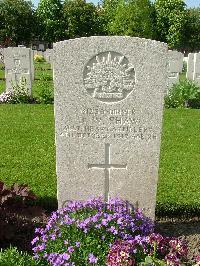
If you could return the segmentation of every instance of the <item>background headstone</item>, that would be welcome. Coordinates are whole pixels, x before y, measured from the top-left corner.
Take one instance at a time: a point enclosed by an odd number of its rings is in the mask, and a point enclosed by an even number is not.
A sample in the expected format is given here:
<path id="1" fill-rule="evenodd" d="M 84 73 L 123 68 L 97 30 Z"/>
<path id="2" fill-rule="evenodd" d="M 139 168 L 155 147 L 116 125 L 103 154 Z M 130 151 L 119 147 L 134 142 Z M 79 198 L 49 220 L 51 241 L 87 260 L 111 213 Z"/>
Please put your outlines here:
<path id="1" fill-rule="evenodd" d="M 169 50 L 168 52 L 169 64 L 169 68 L 168 87 L 169 89 L 175 84 L 179 82 L 179 73 L 181 73 L 183 68 L 183 60 L 184 56 L 181 52 Z"/>
<path id="2" fill-rule="evenodd" d="M 44 53 L 44 57 L 47 63 L 48 61 L 49 65 L 50 63 L 52 68 L 53 60 L 53 49 L 47 49 Z"/>
<path id="3" fill-rule="evenodd" d="M 193 80 L 194 70 L 194 53 L 190 53 L 188 54 L 188 58 L 187 69 L 186 78 L 190 80 Z"/>
<path id="4" fill-rule="evenodd" d="M 31 95 L 32 82 L 31 77 L 31 54 L 32 52 L 30 48 L 20 47 L 10 47 L 4 49 L 5 74 L 6 80 L 6 91 L 13 91 L 13 86 L 19 85 L 23 83 L 26 83 L 26 88 L 29 95 Z"/>
<path id="5" fill-rule="evenodd" d="M 146 215 L 154 219 L 159 161 L 164 91 L 167 85 L 167 45 L 155 41 L 137 38 L 112 36 L 114 37 L 90 37 L 64 41 L 54 44 L 54 66 L 55 100 L 56 153 L 56 161 L 58 184 L 58 198 L 59 208 L 63 206 L 67 200 L 84 200 L 91 196 L 103 196 L 106 201 L 111 197 L 120 197 L 138 205 L 143 209 Z"/>
<path id="6" fill-rule="evenodd" d="M 193 80 L 199 84 L 200 86 L 200 53 L 195 53 L 194 56 L 194 67 Z"/>
<path id="7" fill-rule="evenodd" d="M 34 59 L 34 52 L 35 51 L 31 50 L 31 77 L 34 82 L 35 72 Z"/>
<path id="8" fill-rule="evenodd" d="M 44 49 L 44 44 L 39 44 L 39 48 L 37 48 L 41 51 L 44 51 L 45 47 Z"/>

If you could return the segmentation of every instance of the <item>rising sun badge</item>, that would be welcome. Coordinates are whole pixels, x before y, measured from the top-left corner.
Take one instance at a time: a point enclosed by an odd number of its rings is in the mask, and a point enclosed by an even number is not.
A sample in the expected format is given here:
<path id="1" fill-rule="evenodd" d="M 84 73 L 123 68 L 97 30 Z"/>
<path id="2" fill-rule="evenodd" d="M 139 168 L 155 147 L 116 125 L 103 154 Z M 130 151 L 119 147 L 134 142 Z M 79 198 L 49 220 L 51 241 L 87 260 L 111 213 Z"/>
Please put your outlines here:
<path id="1" fill-rule="evenodd" d="M 129 65 L 128 59 L 124 56 L 116 52 L 105 52 L 97 55 L 91 59 L 89 61 L 86 66 L 84 70 L 84 85 L 88 93 L 94 98 L 100 101 L 110 103 L 116 102 L 120 101 L 124 99 L 133 91 L 135 83 L 135 71 L 133 67 Z"/>

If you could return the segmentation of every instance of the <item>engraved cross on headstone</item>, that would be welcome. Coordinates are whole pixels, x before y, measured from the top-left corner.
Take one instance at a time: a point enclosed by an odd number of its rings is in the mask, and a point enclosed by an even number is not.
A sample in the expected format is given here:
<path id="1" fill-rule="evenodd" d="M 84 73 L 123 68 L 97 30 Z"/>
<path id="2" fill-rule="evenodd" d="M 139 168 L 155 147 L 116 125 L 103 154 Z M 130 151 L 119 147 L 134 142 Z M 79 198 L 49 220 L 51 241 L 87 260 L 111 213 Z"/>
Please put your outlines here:
<path id="1" fill-rule="evenodd" d="M 21 68 L 21 63 L 20 59 L 14 59 L 14 66 L 15 64 L 14 68 L 10 69 L 7 69 L 7 73 L 10 74 L 14 75 L 16 81 L 17 78 L 17 75 L 26 74 L 29 72 L 27 68 Z"/>
<path id="2" fill-rule="evenodd" d="M 88 169 L 104 169 L 105 179 L 104 187 L 105 185 L 104 200 L 107 202 L 109 199 L 109 195 L 110 177 L 110 170 L 115 169 L 127 169 L 127 164 L 122 165 L 120 164 L 115 164 L 111 163 L 111 151 L 110 146 L 112 145 L 105 143 L 105 163 L 101 164 L 88 164 Z"/>

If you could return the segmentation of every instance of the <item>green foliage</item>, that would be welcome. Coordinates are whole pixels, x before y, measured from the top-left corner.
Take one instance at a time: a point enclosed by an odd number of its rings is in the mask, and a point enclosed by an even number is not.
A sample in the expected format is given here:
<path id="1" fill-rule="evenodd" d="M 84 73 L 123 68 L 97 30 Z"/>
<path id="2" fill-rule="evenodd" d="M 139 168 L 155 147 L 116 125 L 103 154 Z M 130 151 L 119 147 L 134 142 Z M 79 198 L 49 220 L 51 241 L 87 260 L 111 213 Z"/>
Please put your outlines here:
<path id="1" fill-rule="evenodd" d="M 187 14 L 187 22 L 185 32 L 186 32 L 185 39 L 185 46 L 187 50 L 194 51 L 199 51 L 200 49 L 200 7 L 198 8 L 196 8 L 188 9 Z"/>
<path id="2" fill-rule="evenodd" d="M 13 91 L 11 103 L 30 103 L 31 101 L 32 100 L 30 95 L 29 94 L 27 87 L 27 82 L 25 77 L 21 77 L 20 81 L 16 84 L 13 83 L 12 86 L 13 87 Z"/>
<path id="3" fill-rule="evenodd" d="M 36 15 L 39 23 L 39 33 L 40 37 L 46 41 L 51 42 L 55 42 L 63 39 L 63 22 L 62 5 L 60 0 L 41 0 L 36 11 Z"/>
<path id="4" fill-rule="evenodd" d="M 53 82 L 52 71 L 47 71 L 47 66 L 48 68 L 49 64 L 37 62 L 36 65 L 36 75 L 38 79 L 34 84 L 34 96 L 38 103 L 42 103 L 49 104 L 53 103 L 54 99 L 54 93 Z"/>
<path id="5" fill-rule="evenodd" d="M 167 95 L 165 97 L 165 107 L 168 108 L 180 108 L 189 107 L 192 100 L 195 100 L 199 101 L 199 106 L 200 104 L 200 87 L 199 87 L 194 83 L 193 82 L 188 80 L 183 80 L 185 81 L 180 81 L 179 83 L 174 85 L 169 91 Z"/>
<path id="6" fill-rule="evenodd" d="M 5 43 L 6 39 L 10 39 L 13 44 L 17 45 L 23 43 L 28 43 L 31 39 L 33 34 L 34 24 L 34 13 L 32 7 L 32 5 L 30 1 L 20 0 L 1 0 L 0 3 L 0 43 Z"/>
<path id="7" fill-rule="evenodd" d="M 124 7 L 123 6 L 124 1 L 120 0 L 111 0 L 113 1 L 108 0 L 104 0 L 102 1 L 102 5 L 99 9 L 100 11 L 101 21 L 103 24 L 103 29 L 106 34 L 110 34 L 110 26 L 116 15 L 117 10 L 120 6 Z"/>
<path id="8" fill-rule="evenodd" d="M 38 99 L 40 103 L 49 104 L 53 103 L 54 99 L 53 91 L 51 87 L 49 86 L 49 82 L 45 81 L 41 82 L 39 82 L 39 86 L 40 90 L 39 88 L 37 99 Z"/>
<path id="9" fill-rule="evenodd" d="M 158 39 L 161 41 L 167 42 L 170 48 L 181 48 L 184 42 L 185 27 L 186 25 L 187 19 L 187 14 L 185 6 L 186 6 L 183 0 L 156 0 L 155 2 L 156 20 L 156 28 Z"/>
<path id="10" fill-rule="evenodd" d="M 14 247 L 10 247 L 9 249 L 3 250 L 0 251 L 0 266 L 42 266 L 47 265 L 38 260 L 34 260 L 32 256 L 24 252 L 20 252 Z"/>
<path id="11" fill-rule="evenodd" d="M 101 31 L 101 25 L 99 25 L 98 20 L 98 15 L 96 7 L 91 3 L 87 3 L 83 0 L 65 0 L 63 6 L 64 19 L 65 27 L 65 31 L 64 35 L 68 38 L 72 38 L 85 36 L 85 37 L 89 36 L 96 35 Z"/>
<path id="12" fill-rule="evenodd" d="M 128 1 L 121 0 L 123 1 L 119 1 L 116 10 L 114 17 L 109 21 L 108 26 L 108 32 L 114 35 L 126 35 L 140 37 L 148 38 L 152 38 L 153 36 L 153 21 L 152 17 L 153 13 L 153 8 L 149 0 L 126 0 Z"/>

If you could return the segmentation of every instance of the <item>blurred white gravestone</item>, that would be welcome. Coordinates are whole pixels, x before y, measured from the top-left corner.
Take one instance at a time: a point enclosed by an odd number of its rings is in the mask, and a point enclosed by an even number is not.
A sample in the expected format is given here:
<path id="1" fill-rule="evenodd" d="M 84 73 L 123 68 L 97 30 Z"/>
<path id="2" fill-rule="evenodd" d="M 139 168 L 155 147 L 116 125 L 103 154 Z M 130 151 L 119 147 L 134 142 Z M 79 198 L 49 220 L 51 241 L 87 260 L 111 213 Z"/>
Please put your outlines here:
<path id="1" fill-rule="evenodd" d="M 50 63 L 52 62 L 52 59 L 53 49 L 47 49 L 44 53 L 44 57 L 47 62 Z"/>
<path id="2" fill-rule="evenodd" d="M 50 65 L 51 63 L 51 69 L 53 65 L 53 49 L 47 49 L 44 53 L 44 57 L 47 63 L 48 62 Z"/>
<path id="3" fill-rule="evenodd" d="M 168 87 L 169 89 L 175 84 L 179 82 L 179 73 L 183 72 L 182 71 L 183 65 L 183 60 L 184 56 L 181 52 L 169 50 L 168 53 L 169 63 L 168 61 L 169 67 Z"/>
<path id="4" fill-rule="evenodd" d="M 39 44 L 39 48 L 37 48 L 41 51 L 44 51 L 45 47 L 44 49 L 44 44 Z"/>
<path id="5" fill-rule="evenodd" d="M 31 52 L 32 52 L 30 48 L 20 47 L 10 47 L 4 49 L 5 74 L 6 80 L 6 91 L 13 91 L 13 88 L 16 87 L 21 86 L 19 87 L 24 87 L 29 95 L 31 95 L 32 89 L 31 66 Z"/>
<path id="6" fill-rule="evenodd" d="M 194 56 L 194 67 L 193 80 L 200 85 L 200 53 L 195 53 Z"/>
<path id="7" fill-rule="evenodd" d="M 193 80 L 194 70 L 194 53 L 189 53 L 188 56 L 187 69 L 186 78 L 190 80 Z"/>
<path id="8" fill-rule="evenodd" d="M 186 77 L 186 78 L 195 82 L 199 84 L 200 84 L 200 53 L 190 53 L 188 56 L 187 72 Z"/>
<path id="9" fill-rule="evenodd" d="M 134 204 L 138 203 L 146 215 L 154 219 L 155 213 L 156 196 L 159 161 L 164 92 L 167 85 L 167 45 L 155 41 L 130 37 L 90 37 L 64 41 L 54 44 L 54 67 L 55 101 L 56 154 L 57 180 L 59 209 L 69 200 L 84 200 L 91 196 L 102 196 L 107 201 L 111 197 L 120 197 Z"/>
<path id="10" fill-rule="evenodd" d="M 34 59 L 34 53 L 32 49 L 31 52 L 31 77 L 34 82 L 35 72 Z"/>

